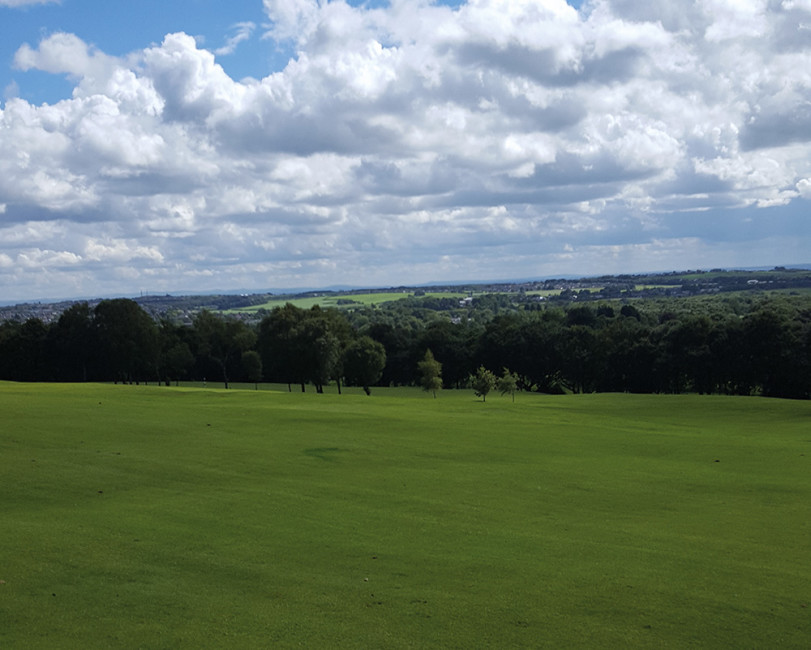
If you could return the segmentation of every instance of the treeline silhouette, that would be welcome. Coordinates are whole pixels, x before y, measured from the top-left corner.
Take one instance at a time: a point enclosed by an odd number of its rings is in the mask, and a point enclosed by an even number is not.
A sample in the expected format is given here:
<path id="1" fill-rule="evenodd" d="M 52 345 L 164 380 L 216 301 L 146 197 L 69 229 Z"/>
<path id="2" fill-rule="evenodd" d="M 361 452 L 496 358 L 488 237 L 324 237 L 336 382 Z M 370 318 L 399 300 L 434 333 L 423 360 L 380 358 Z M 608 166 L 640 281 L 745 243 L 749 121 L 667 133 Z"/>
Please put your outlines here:
<path id="1" fill-rule="evenodd" d="M 256 325 L 203 310 L 186 326 L 166 320 L 155 322 L 136 302 L 126 299 L 104 300 L 92 309 L 85 303 L 75 304 L 50 325 L 36 319 L 0 323 L 0 379 L 20 381 L 63 381 L 170 382 L 184 380 L 231 382 L 277 382 L 305 390 L 308 385 L 320 392 L 330 381 L 369 388 L 375 385 L 411 385 L 419 383 L 417 367 L 428 349 L 442 365 L 442 378 L 445 388 L 463 388 L 480 365 L 500 374 L 505 368 L 517 375 L 520 390 L 560 393 L 565 392 L 712 393 L 811 398 L 811 300 L 799 299 L 716 300 L 690 304 L 665 301 L 643 304 L 593 303 L 563 307 L 538 304 L 511 308 L 508 301 L 482 296 L 462 312 L 435 311 L 413 297 L 387 308 L 360 308 L 350 312 L 315 307 L 307 310 L 288 305 L 272 310 Z"/>

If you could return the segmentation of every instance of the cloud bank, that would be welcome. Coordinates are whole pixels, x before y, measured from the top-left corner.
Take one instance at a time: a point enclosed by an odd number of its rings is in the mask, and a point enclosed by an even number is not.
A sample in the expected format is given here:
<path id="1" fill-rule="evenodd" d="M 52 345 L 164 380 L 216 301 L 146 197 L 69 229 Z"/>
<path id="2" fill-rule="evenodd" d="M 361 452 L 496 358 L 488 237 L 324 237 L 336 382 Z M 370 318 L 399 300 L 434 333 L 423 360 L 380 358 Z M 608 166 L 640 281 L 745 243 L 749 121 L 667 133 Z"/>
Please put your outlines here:
<path id="1" fill-rule="evenodd" d="M 801 0 L 713 0 L 687 5 L 665 1 L 595 0 L 576 10 L 562 0 L 472 0 L 454 9 L 422 0 L 394 0 L 384 8 L 353 7 L 341 1 L 263 0 L 268 22 L 261 37 L 269 48 L 291 47 L 295 53 L 284 68 L 259 79 L 232 80 L 216 61 L 253 35 L 254 24 L 236 24 L 227 45 L 215 55 L 181 32 L 124 57 L 111 57 L 73 34 L 53 33 L 36 44 L 20 44 L 14 66 L 67 76 L 74 84 L 72 97 L 38 107 L 12 96 L 0 111 L 0 278 L 10 298 L 126 292 L 313 286 L 343 283 L 371 286 L 429 281 L 797 262 L 811 241 L 807 214 L 811 188 L 811 3 Z"/>

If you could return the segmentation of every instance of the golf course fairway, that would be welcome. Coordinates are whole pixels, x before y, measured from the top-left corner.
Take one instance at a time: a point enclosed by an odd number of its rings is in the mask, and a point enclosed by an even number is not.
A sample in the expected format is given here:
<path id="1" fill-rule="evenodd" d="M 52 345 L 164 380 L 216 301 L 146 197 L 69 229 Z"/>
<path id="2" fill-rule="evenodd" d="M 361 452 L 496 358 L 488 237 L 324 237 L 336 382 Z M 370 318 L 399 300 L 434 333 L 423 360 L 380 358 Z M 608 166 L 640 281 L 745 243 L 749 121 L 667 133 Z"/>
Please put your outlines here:
<path id="1" fill-rule="evenodd" d="M 725 396 L 612 394 L 551 396 L 532 394 L 476 399 L 471 391 L 440 391 L 436 399 L 417 389 L 346 389 L 343 395 L 261 390 L 86 384 L 0 384 L 0 648 L 518 648 L 811 648 L 811 402 Z"/>

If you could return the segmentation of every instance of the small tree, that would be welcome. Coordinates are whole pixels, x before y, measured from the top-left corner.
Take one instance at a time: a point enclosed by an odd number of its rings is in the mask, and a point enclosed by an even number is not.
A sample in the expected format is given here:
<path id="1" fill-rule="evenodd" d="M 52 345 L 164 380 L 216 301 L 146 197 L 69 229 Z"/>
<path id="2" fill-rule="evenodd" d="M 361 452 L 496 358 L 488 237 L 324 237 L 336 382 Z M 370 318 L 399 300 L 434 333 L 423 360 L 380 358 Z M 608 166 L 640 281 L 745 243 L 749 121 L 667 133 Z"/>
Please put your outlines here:
<path id="1" fill-rule="evenodd" d="M 432 392 L 434 398 L 436 398 L 436 391 L 442 388 L 442 380 L 441 378 L 442 364 L 435 359 L 430 349 L 427 349 L 423 360 L 418 363 L 418 370 L 420 377 L 420 384 L 424 390 Z"/>
<path id="2" fill-rule="evenodd" d="M 470 375 L 470 382 L 476 395 L 482 397 L 483 401 L 486 401 L 486 396 L 496 385 L 497 379 L 494 373 L 482 366 L 480 366 L 475 375 Z"/>
<path id="3" fill-rule="evenodd" d="M 502 376 L 497 380 L 497 387 L 501 395 L 511 394 L 513 403 L 514 401 L 514 396 L 517 389 L 518 377 L 516 373 L 512 373 L 506 368 L 504 368 Z"/>

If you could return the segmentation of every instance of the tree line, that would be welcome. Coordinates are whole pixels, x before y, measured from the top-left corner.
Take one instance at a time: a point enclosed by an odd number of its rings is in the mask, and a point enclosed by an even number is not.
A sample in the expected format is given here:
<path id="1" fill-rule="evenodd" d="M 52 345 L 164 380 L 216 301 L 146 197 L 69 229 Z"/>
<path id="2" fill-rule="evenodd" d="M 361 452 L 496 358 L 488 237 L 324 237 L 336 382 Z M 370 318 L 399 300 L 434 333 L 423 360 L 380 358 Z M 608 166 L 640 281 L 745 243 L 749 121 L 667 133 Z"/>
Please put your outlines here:
<path id="1" fill-rule="evenodd" d="M 754 301 L 716 301 L 703 310 L 666 301 L 640 305 L 610 303 L 501 309 L 493 300 L 482 300 L 465 318 L 455 319 L 407 301 L 389 308 L 366 308 L 349 312 L 315 307 L 304 310 L 289 304 L 271 311 L 256 325 L 203 310 L 184 326 L 167 320 L 155 321 L 135 302 L 127 299 L 104 300 L 92 309 L 85 303 L 74 304 L 52 325 L 35 319 L 0 323 L 0 379 L 23 381 L 67 381 L 174 382 L 188 380 L 229 383 L 267 381 L 287 384 L 291 390 L 311 387 L 320 393 L 327 384 L 362 386 L 368 394 L 375 385 L 423 385 L 426 354 L 439 366 L 430 389 L 471 387 L 483 396 L 505 376 L 519 390 L 555 393 L 570 392 L 713 393 L 811 398 L 811 302 L 771 298 Z"/>
<path id="2" fill-rule="evenodd" d="M 255 328 L 236 318 L 224 317 L 204 309 L 196 315 L 190 325 L 179 325 L 169 320 L 154 321 L 136 302 L 128 299 L 102 300 L 92 311 L 86 303 L 78 303 L 65 310 L 56 322 L 49 325 L 34 317 L 23 322 L 7 321 L 0 324 L 0 379 L 19 381 L 108 381 L 128 383 L 169 383 L 182 380 L 219 381 L 227 388 L 231 382 L 277 381 L 300 386 L 312 385 L 319 393 L 330 380 L 363 387 L 368 392 L 379 379 L 386 363 L 385 350 L 380 343 L 356 331 L 337 310 L 302 310 L 291 305 L 275 310 Z"/>

